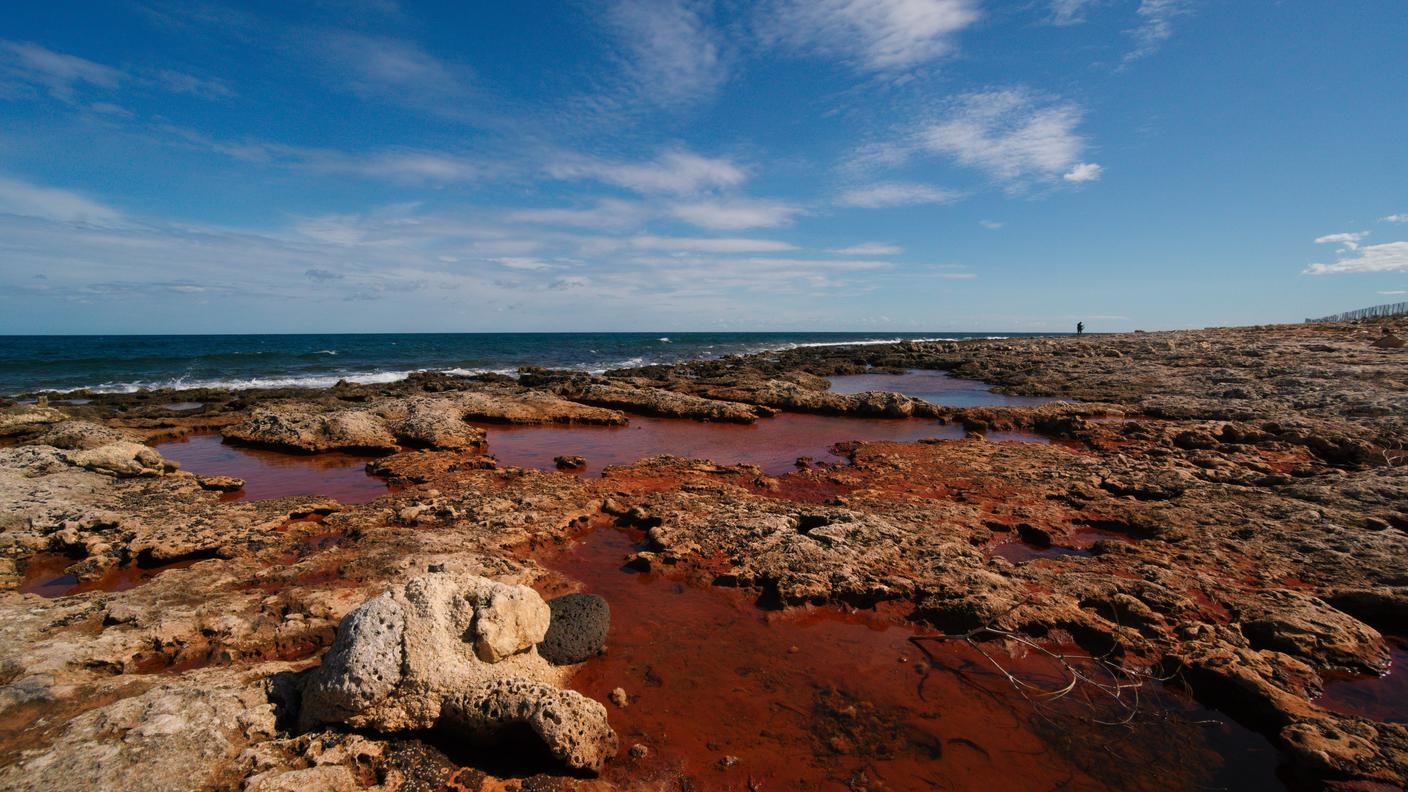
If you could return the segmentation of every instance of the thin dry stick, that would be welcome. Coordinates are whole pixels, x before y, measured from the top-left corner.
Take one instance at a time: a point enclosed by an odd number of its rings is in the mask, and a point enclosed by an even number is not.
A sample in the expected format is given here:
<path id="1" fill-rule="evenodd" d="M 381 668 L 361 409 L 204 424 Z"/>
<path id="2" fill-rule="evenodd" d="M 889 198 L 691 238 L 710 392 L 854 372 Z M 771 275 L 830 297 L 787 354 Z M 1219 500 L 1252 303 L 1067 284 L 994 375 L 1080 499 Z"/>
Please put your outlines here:
<path id="1" fill-rule="evenodd" d="M 1122 710 L 1122 716 L 1114 720 L 1092 717 L 1095 723 L 1115 726 L 1129 724 L 1140 713 L 1141 689 L 1149 681 L 1163 682 L 1172 677 L 1160 677 L 1147 671 L 1128 667 L 1115 662 L 1110 653 L 1100 656 L 1068 654 L 1052 650 L 1017 632 L 996 627 L 993 623 L 1005 613 L 982 626 L 956 635 L 913 636 L 909 639 L 934 663 L 940 660 L 924 644 L 928 642 L 942 642 L 962 640 L 976 651 L 1044 718 L 1048 719 L 1041 705 L 1063 699 L 1077 693 L 1091 712 L 1098 710 L 1102 700 L 1112 702 Z M 1046 687 L 1019 677 L 1008 668 L 983 645 L 993 638 L 1016 644 L 1050 660 L 1060 672 L 1063 681 L 1054 686 Z M 1026 600 L 1018 603 L 1006 612 L 1010 613 L 1025 604 Z"/>

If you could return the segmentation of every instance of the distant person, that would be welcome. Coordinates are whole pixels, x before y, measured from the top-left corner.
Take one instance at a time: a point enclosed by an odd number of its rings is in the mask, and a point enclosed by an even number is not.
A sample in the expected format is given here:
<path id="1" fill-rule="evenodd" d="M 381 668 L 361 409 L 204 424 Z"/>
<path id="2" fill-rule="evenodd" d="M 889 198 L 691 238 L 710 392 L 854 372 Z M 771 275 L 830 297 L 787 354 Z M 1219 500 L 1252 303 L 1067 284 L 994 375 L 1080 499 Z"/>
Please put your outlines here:
<path id="1" fill-rule="evenodd" d="M 1083 334 L 1085 326 L 1083 322 L 1078 322 L 1076 326 L 1076 333 L 1078 336 Z"/>

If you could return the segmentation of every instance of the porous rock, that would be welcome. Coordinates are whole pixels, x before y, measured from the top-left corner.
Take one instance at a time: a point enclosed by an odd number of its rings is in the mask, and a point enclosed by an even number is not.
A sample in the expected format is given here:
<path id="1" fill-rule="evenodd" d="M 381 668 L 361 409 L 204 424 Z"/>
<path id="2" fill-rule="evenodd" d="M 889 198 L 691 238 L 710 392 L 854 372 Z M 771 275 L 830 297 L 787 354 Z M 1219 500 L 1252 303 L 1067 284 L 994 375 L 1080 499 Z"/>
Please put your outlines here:
<path id="1" fill-rule="evenodd" d="M 438 572 L 415 578 L 359 606 L 342 619 L 334 644 L 305 687 L 300 718 L 303 728 L 334 722 L 386 732 L 439 728 L 470 740 L 483 739 L 509 726 L 526 725 L 542 738 L 550 753 L 570 768 L 596 772 L 616 750 L 616 736 L 608 724 L 604 706 L 575 692 L 556 688 L 561 674 L 534 650 L 548 630 L 550 609 L 533 590 L 472 575 Z"/>
<path id="2" fill-rule="evenodd" d="M 574 593 L 555 598 L 547 603 L 551 611 L 551 621 L 545 637 L 538 646 L 538 652 L 550 662 L 559 665 L 568 665 L 582 662 L 598 654 L 605 644 L 610 624 L 610 611 L 608 602 L 598 595 L 586 593 Z"/>

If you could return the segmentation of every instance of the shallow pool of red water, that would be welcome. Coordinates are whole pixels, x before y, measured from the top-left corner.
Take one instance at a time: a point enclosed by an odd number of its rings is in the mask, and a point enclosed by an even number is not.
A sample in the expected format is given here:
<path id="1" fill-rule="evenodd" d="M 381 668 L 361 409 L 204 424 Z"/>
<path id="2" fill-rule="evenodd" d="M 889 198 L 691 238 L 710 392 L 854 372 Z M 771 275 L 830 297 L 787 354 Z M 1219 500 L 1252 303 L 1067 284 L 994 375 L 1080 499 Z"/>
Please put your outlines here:
<path id="1" fill-rule="evenodd" d="M 75 559 L 61 554 L 43 553 L 31 557 L 25 562 L 24 579 L 19 590 L 23 593 L 30 593 L 51 598 L 91 591 L 118 592 L 128 590 L 143 584 L 165 571 L 187 567 L 208 557 L 193 557 L 162 564 L 132 564 L 113 568 L 100 577 L 84 581 L 64 570 L 75 563 Z"/>
<path id="2" fill-rule="evenodd" d="M 1328 679 L 1323 694 L 1315 703 L 1328 710 L 1342 714 L 1354 715 L 1382 722 L 1408 723 L 1408 638 L 1396 637 L 1390 639 L 1391 661 L 1388 673 L 1377 677 L 1356 677 Z"/>
<path id="3" fill-rule="evenodd" d="M 628 464 L 647 457 L 664 454 L 705 459 L 722 464 L 752 463 L 774 476 L 796 469 L 797 459 L 807 456 L 816 462 L 839 463 L 847 460 L 833 451 L 833 445 L 848 441 L 913 441 L 930 438 L 961 439 L 963 431 L 959 426 L 918 419 L 877 419 L 784 413 L 747 425 L 633 416 L 625 427 L 577 426 L 513 426 L 477 424 L 487 431 L 488 451 L 504 465 L 552 470 L 556 455 L 575 455 L 585 457 L 587 465 L 574 471 L 597 476 L 606 465 Z M 1040 436 L 1020 433 L 989 434 L 989 441 L 1044 442 Z"/>
<path id="4" fill-rule="evenodd" d="M 1052 402 L 1047 398 L 1010 395 L 992 392 L 990 385 L 979 381 L 955 378 L 945 372 L 925 370 L 911 370 L 903 374 L 863 374 L 830 377 L 832 391 L 843 394 L 851 394 L 869 391 L 886 391 L 898 393 L 939 405 L 959 407 L 1002 406 L 1032 406 Z"/>
<path id="5" fill-rule="evenodd" d="M 259 500 L 293 496 L 317 496 L 330 497 L 346 504 L 364 503 L 387 493 L 387 484 L 384 479 L 367 474 L 364 467 L 371 456 L 344 453 L 292 454 L 227 444 L 217 435 L 199 434 L 156 444 L 155 449 L 166 458 L 179 462 L 182 470 L 206 476 L 234 476 L 246 481 L 243 490 L 223 496 L 232 500 L 245 498 Z"/>
<path id="6" fill-rule="evenodd" d="M 605 775 L 625 787 L 708 789 L 1032 789 L 1151 790 L 1210 788 L 1277 789 L 1278 755 L 1266 740 L 1153 683 L 1146 691 L 1140 714 L 1129 726 L 1100 726 L 1091 721 L 1093 714 L 1109 718 L 1123 710 L 1099 701 L 1092 711 L 1075 695 L 1045 708 L 1043 718 L 975 649 L 959 640 L 927 644 L 932 660 L 909 640 L 918 631 L 891 616 L 811 607 L 781 611 L 760 610 L 749 595 L 736 590 L 699 586 L 665 574 L 631 571 L 622 565 L 638 537 L 609 525 L 599 527 L 559 556 L 542 559 L 548 567 L 610 601 L 611 627 L 606 653 L 583 664 L 570 684 L 602 702 L 619 686 L 629 695 L 629 706 L 608 705 L 611 722 L 621 738 L 622 751 Z M 1039 655 L 1010 655 L 995 647 L 1004 664 L 1029 682 L 1054 686 L 1060 676 L 1054 663 Z M 561 593 L 570 583 L 545 583 L 544 596 Z M 633 757 L 629 749 L 638 744 L 646 748 L 644 757 Z"/>

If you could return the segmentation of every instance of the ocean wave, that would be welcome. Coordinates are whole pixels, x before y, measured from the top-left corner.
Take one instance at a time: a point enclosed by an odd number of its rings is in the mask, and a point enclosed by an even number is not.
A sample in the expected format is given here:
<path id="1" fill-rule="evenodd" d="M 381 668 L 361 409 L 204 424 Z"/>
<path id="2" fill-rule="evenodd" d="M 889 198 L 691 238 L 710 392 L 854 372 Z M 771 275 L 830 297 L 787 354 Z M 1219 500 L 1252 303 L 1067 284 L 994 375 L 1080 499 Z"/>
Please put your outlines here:
<path id="1" fill-rule="evenodd" d="M 397 382 L 418 371 L 436 371 L 451 375 L 470 376 L 489 373 L 516 376 L 520 365 L 534 364 L 597 375 L 608 371 L 740 355 L 765 354 L 800 348 L 884 345 L 905 341 L 946 342 L 974 337 L 961 334 L 916 338 L 869 336 L 840 340 L 740 339 L 736 342 L 699 344 L 686 337 L 675 337 L 677 343 L 659 344 L 659 338 L 649 337 L 642 346 L 614 350 L 619 357 L 603 360 L 605 349 L 599 346 L 566 351 L 567 356 L 554 349 L 530 350 L 511 349 L 505 354 L 471 352 L 458 360 L 448 354 L 415 367 L 415 356 L 398 360 L 364 360 L 356 348 L 343 348 L 342 366 L 334 367 L 329 357 L 339 355 L 339 349 L 328 348 L 314 351 L 228 350 L 183 356 L 150 355 L 111 360 L 84 357 L 60 363 L 77 369 L 90 361 L 95 364 L 92 379 L 72 375 L 50 378 L 42 375 L 29 387 L 0 387 L 5 392 L 36 392 L 59 393 L 85 389 L 96 393 L 129 393 L 141 390 L 328 388 L 343 380 L 364 385 Z M 127 371 L 115 376 L 111 366 L 134 360 L 180 362 L 179 367 Z M 253 358 L 285 354 L 292 365 L 266 364 L 260 372 L 248 363 Z M 47 369 L 46 360 L 25 361 L 39 369 Z M 238 359 L 245 361 L 238 366 L 217 364 Z M 4 367 L 0 365 L 0 379 L 7 379 Z M 1009 336 L 993 335 L 987 339 L 1001 339 Z"/>
<path id="2" fill-rule="evenodd" d="M 244 390 L 270 388 L 328 388 L 343 380 L 360 384 L 381 384 L 399 381 L 410 375 L 415 370 L 343 373 L 326 375 L 280 376 L 237 378 L 192 379 L 182 376 L 160 381 L 110 382 L 85 388 L 78 388 L 69 390 L 86 390 L 96 393 L 131 393 L 143 390 L 159 390 L 163 389 L 180 390 L 204 389 Z M 46 389 L 46 392 L 61 392 L 57 389 Z"/>

